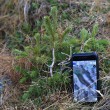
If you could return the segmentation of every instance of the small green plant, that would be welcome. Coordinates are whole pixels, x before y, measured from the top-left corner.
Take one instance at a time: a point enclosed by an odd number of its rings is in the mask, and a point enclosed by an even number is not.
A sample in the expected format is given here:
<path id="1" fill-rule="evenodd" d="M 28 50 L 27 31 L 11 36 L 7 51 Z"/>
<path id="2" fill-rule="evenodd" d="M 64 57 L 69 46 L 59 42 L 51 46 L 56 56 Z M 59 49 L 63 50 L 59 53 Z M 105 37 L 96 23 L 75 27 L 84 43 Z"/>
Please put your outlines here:
<path id="1" fill-rule="evenodd" d="M 15 32 L 14 35 L 8 36 L 5 37 L 5 38 L 7 41 L 7 46 L 9 49 L 13 49 L 17 48 L 18 49 L 22 49 L 23 48 L 23 44 L 26 44 L 24 43 L 25 37 L 21 34 L 23 33 L 17 32 Z"/>
<path id="2" fill-rule="evenodd" d="M 43 24 L 42 24 L 41 28 L 44 29 L 44 33 L 42 34 L 38 32 L 35 31 L 33 34 L 33 41 L 30 45 L 26 46 L 24 46 L 24 50 L 19 50 L 15 49 L 14 52 L 17 56 L 17 59 L 25 59 L 24 65 L 16 67 L 16 71 L 17 71 L 22 74 L 22 78 L 20 79 L 20 83 L 24 83 L 28 82 L 30 84 L 29 87 L 26 92 L 25 91 L 21 99 L 26 100 L 31 99 L 39 105 L 43 102 L 43 96 L 48 97 L 49 95 L 58 91 L 66 90 L 67 89 L 67 85 L 69 85 L 70 80 L 68 76 L 69 70 L 62 74 L 61 75 L 62 71 L 59 66 L 62 66 L 66 68 L 66 64 L 63 62 L 67 62 L 70 60 L 72 53 L 85 52 L 91 52 L 95 51 L 100 52 L 105 52 L 110 43 L 109 41 L 101 39 L 96 39 L 96 37 L 98 33 L 98 23 L 93 26 L 92 32 L 87 32 L 89 31 L 83 28 L 80 33 L 80 38 L 74 36 L 68 35 L 71 30 L 70 26 L 65 29 L 63 29 L 58 23 L 58 11 L 56 7 L 55 6 L 51 8 L 51 11 L 49 16 L 45 16 L 43 20 Z M 105 61 L 107 66 L 108 64 L 109 63 Z"/>
<path id="3" fill-rule="evenodd" d="M 89 52 L 93 51 L 102 52 L 106 51 L 106 49 L 110 43 L 108 40 L 104 39 L 96 39 L 96 36 L 98 32 L 98 24 L 95 24 L 93 27 L 92 32 L 91 33 L 86 30 L 87 29 L 82 29 L 81 32 L 81 51 L 87 52 L 85 51 Z"/>
<path id="4" fill-rule="evenodd" d="M 60 4 L 55 0 L 47 0 L 47 3 L 48 1 L 51 5 L 52 6 L 58 6 Z"/>
<path id="5" fill-rule="evenodd" d="M 56 91 L 66 90 L 67 88 L 68 83 L 69 85 L 70 80 L 68 76 L 68 73 L 64 74 L 61 74 L 57 73 L 52 76 L 54 77 L 45 77 L 40 79 L 36 79 L 36 81 L 33 81 L 28 90 L 28 91 L 25 92 L 23 96 L 22 95 L 23 100 L 25 100 L 29 98 L 34 99 L 36 97 L 38 98 L 43 96 L 44 95 L 49 95 L 50 93 L 54 93 Z M 65 85 L 65 89 L 64 87 Z"/>
<path id="6" fill-rule="evenodd" d="M 17 56 L 15 57 L 19 60 L 25 59 L 24 65 L 22 66 L 19 65 L 15 68 L 17 72 L 21 73 L 22 74 L 22 78 L 20 79 L 20 83 L 24 83 L 29 82 L 27 83 L 31 84 L 28 89 L 24 94 L 22 97 L 23 100 L 38 98 L 39 100 L 37 103 L 42 100 L 42 96 L 45 95 L 47 95 L 56 91 L 62 90 L 66 90 L 66 85 L 70 83 L 69 82 L 68 74 L 61 74 L 61 71 L 57 65 L 59 62 L 65 59 L 65 56 L 63 59 L 61 52 L 58 51 L 64 51 L 64 48 L 69 54 L 69 49 L 70 45 L 75 41 L 72 42 L 68 35 L 69 31 L 70 33 L 70 29 L 68 26 L 66 29 L 62 30 L 60 30 L 60 28 L 58 24 L 58 19 L 57 15 L 58 11 L 56 7 L 52 7 L 51 9 L 50 16 L 48 16 L 44 17 L 43 28 L 45 29 L 45 33 L 42 35 L 39 33 L 35 33 L 33 39 L 34 39 L 33 44 L 28 46 L 24 46 L 24 50 L 13 49 L 15 50 L 13 51 Z M 66 43 L 66 40 L 71 41 L 71 44 Z"/>

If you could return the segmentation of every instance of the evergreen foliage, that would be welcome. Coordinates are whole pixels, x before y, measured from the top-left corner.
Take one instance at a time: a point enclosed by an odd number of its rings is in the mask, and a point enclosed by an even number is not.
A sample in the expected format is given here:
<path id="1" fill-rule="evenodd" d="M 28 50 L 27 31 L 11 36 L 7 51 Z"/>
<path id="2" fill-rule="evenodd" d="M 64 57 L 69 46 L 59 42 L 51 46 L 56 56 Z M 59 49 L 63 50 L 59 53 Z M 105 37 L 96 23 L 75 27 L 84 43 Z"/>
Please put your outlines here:
<path id="1" fill-rule="evenodd" d="M 14 52 L 15 53 L 16 53 L 18 59 L 23 58 L 30 61 L 27 63 L 31 64 L 30 68 L 26 68 L 18 66 L 16 69 L 18 72 L 22 73 L 22 78 L 20 79 L 20 83 L 25 83 L 30 81 L 30 85 L 31 84 L 28 89 L 24 94 L 22 97 L 23 100 L 26 100 L 31 99 L 35 101 L 36 98 L 40 100 L 38 101 L 37 99 L 37 104 L 42 102 L 42 96 L 47 96 L 51 93 L 53 93 L 56 91 L 62 90 L 66 88 L 67 90 L 67 85 L 69 85 L 70 80 L 68 76 L 69 74 L 69 70 L 67 73 L 61 74 L 62 72 L 59 65 L 58 64 L 65 61 L 65 62 L 69 62 L 68 61 L 71 56 L 72 53 L 85 52 L 91 52 L 95 51 L 99 52 L 106 51 L 106 48 L 109 46 L 110 42 L 106 40 L 96 39 L 96 38 L 98 31 L 98 24 L 95 24 L 93 27 L 92 32 L 87 32 L 89 31 L 84 28 L 82 29 L 80 33 L 80 38 L 74 36 L 70 36 L 69 34 L 71 30 L 70 26 L 63 30 L 59 29 L 61 28 L 58 24 L 58 11 L 56 7 L 55 6 L 51 8 L 51 11 L 49 16 L 45 16 L 43 20 L 44 20 L 42 27 L 42 28 L 46 29 L 45 30 L 44 34 L 36 33 L 34 35 L 33 40 L 34 38 L 34 42 L 32 45 L 26 46 L 24 47 L 24 51 L 15 49 Z M 49 68 L 48 64 L 51 64 L 52 60 L 52 51 L 53 47 L 55 50 L 55 61 L 53 67 L 53 77 L 50 77 L 49 72 Z M 61 65 L 66 67 L 66 63 L 65 63 Z M 64 60 L 67 59 L 69 59 L 68 60 Z"/>
<path id="2" fill-rule="evenodd" d="M 0 14 L 1 12 L 0 21 L 0 47 L 1 51 L 0 56 L 0 61 L 2 62 L 0 66 L 0 71 L 3 75 L 9 76 L 12 81 L 11 85 L 7 85 L 7 81 L 4 81 L 3 91 L 1 95 L 1 104 L 0 109 L 4 110 L 7 109 L 14 109 L 18 110 L 25 109 L 31 110 L 32 109 L 36 109 L 40 110 L 45 109 L 54 110 L 69 109 L 73 110 L 80 109 L 85 109 L 85 105 L 73 102 L 72 101 L 72 95 L 70 75 L 71 70 L 70 65 L 70 60 L 73 53 L 90 52 L 97 52 L 99 56 L 100 78 L 102 81 L 102 95 L 103 99 L 98 103 L 92 105 L 94 106 L 88 105 L 88 109 L 97 109 L 99 108 L 104 110 L 110 107 L 106 104 L 109 100 L 110 79 L 109 75 L 110 71 L 110 43 L 109 38 L 110 12 L 109 14 L 110 8 L 109 3 L 102 1 L 99 4 L 98 0 L 94 0 L 94 5 L 89 5 L 93 2 L 91 1 L 84 2 L 83 0 L 79 1 L 75 0 L 74 2 L 67 0 L 0 0 Z M 13 56 L 10 55 L 13 50 Z"/>

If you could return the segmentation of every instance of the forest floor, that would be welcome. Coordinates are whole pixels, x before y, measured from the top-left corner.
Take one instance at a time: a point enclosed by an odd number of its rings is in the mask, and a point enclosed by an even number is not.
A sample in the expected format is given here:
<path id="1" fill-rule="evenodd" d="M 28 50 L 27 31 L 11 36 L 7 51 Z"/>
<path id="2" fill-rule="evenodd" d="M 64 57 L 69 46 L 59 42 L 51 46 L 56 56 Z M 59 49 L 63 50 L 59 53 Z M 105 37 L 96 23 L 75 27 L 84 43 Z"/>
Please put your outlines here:
<path id="1" fill-rule="evenodd" d="M 2 4 L 4 5 L 0 5 L 1 10 L 0 17 L 0 68 L 0 79 L 4 79 L 9 81 L 4 84 L 5 88 L 5 89 L 1 97 L 1 101 L 0 103 L 2 104 L 0 109 L 3 110 L 37 110 L 37 108 L 36 107 L 30 99 L 28 102 L 21 103 L 19 99 L 20 95 L 22 94 L 22 90 L 27 87 L 25 85 L 19 84 L 19 78 L 21 77 L 19 73 L 16 73 L 13 69 L 16 63 L 15 56 L 14 57 L 11 51 L 13 51 L 7 45 L 7 43 L 9 39 L 6 37 L 4 39 L 4 35 L 12 35 L 13 37 L 14 26 L 18 28 L 23 22 L 23 18 L 20 22 L 15 14 L 17 8 L 14 8 L 15 12 L 9 12 L 13 10 L 12 6 L 8 11 L 8 5 L 4 10 L 5 3 Z M 59 4 L 63 5 L 61 4 L 65 1 L 65 3 L 69 5 L 69 6 L 62 11 L 61 9 L 64 18 L 62 18 L 59 20 L 63 25 L 63 27 L 70 25 L 74 28 L 71 29 L 74 30 L 70 33 L 72 34 L 79 37 L 79 33 L 82 28 L 86 28 L 90 32 L 92 28 L 94 23 L 98 23 L 99 25 L 99 31 L 97 35 L 97 39 L 106 39 L 110 42 L 110 1 L 108 0 L 93 0 L 82 0 L 59 0 Z M 110 100 L 109 87 L 103 90 L 105 94 L 104 95 L 103 99 L 99 102 L 95 104 L 91 105 L 83 105 L 79 103 L 73 103 L 72 100 L 72 94 L 67 92 L 61 93 L 56 93 L 51 95 L 51 99 L 50 102 L 51 102 L 44 110 L 95 110 L 110 110 Z M 33 17 L 32 18 L 30 17 L 32 20 L 40 17 L 40 18 L 44 17 L 43 13 L 47 14 L 49 14 L 45 12 L 45 8 L 43 10 L 43 6 L 39 8 L 39 15 L 34 15 L 36 14 L 35 10 L 31 13 Z M 104 80 L 102 88 L 103 86 L 104 88 L 104 83 L 106 83 L 109 79 L 110 81 L 110 70 L 107 75 L 102 71 L 100 72 L 101 76 L 106 78 L 106 80 Z M 109 59 L 110 57 L 110 47 L 107 47 L 107 52 L 103 54 L 99 53 L 100 54 L 100 58 L 104 57 Z M 45 1 L 42 0 L 40 4 L 41 5 L 42 5 L 44 1 L 44 7 L 45 7 Z M 12 41 L 11 47 L 15 46 Z M 7 14 L 12 13 L 12 17 Z M 47 8 L 49 6 L 50 9 L 50 5 L 47 4 Z M 10 1 L 14 2 L 16 1 L 12 0 Z M 40 107 L 38 110 L 42 110 Z M 2 3 L 3 0 L 0 2 Z M 102 56 L 105 55 L 106 53 L 106 56 Z M 9 78 L 5 77 L 8 76 Z M 67 15 L 64 14 L 66 13 Z M 68 18 L 69 15 L 69 20 Z M 101 58 L 100 61 L 101 63 Z"/>

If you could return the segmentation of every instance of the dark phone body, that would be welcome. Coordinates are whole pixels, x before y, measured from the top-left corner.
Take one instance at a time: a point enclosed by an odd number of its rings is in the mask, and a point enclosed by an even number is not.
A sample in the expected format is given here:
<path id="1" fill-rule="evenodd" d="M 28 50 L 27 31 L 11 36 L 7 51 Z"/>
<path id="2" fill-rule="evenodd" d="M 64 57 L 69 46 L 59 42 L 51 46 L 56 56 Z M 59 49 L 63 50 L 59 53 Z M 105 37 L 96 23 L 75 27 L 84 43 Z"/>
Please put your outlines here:
<path id="1" fill-rule="evenodd" d="M 91 103 L 92 101 L 92 103 L 97 102 L 99 101 L 100 97 L 96 90 L 100 90 L 99 79 L 99 67 L 98 60 L 98 56 L 95 52 L 93 53 L 85 53 L 73 54 L 72 57 L 71 61 L 72 73 L 72 78 L 73 82 L 72 80 L 73 87 L 74 101 L 77 102 Z"/>

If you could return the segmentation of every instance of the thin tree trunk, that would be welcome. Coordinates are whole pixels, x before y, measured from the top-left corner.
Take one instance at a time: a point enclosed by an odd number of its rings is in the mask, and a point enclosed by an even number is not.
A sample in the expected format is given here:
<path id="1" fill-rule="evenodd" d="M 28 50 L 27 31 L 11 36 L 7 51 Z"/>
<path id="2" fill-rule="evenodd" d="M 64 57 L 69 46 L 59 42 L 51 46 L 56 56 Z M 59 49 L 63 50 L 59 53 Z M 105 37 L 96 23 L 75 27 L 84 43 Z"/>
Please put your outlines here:
<path id="1" fill-rule="evenodd" d="M 50 75 L 52 78 L 53 74 L 53 67 L 55 63 L 55 49 L 53 47 L 52 52 L 52 58 L 53 56 L 52 60 L 52 64 L 50 66 Z"/>

